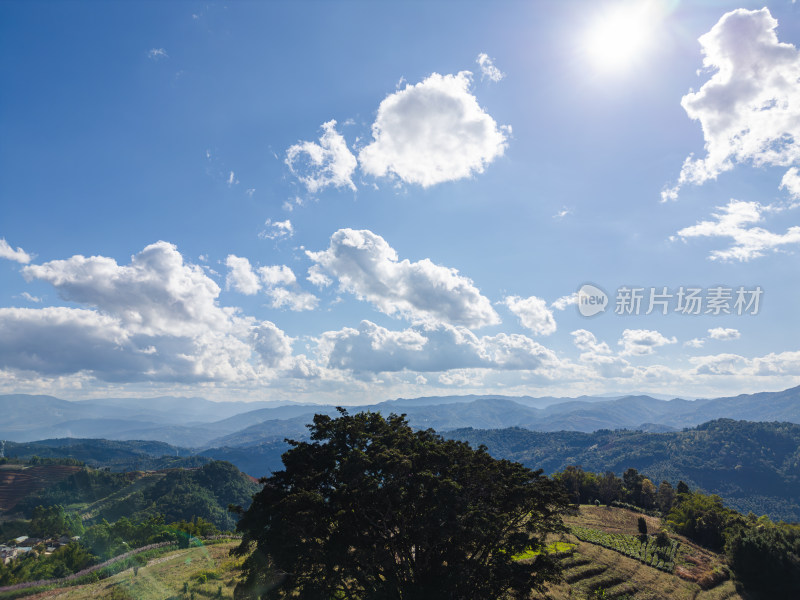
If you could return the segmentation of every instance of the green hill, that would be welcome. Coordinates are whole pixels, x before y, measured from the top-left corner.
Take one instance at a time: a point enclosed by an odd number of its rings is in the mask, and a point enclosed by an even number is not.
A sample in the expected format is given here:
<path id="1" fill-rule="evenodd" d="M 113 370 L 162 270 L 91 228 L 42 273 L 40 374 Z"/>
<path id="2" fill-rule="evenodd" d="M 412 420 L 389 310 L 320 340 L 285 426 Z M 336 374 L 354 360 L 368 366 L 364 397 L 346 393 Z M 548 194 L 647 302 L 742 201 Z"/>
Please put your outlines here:
<path id="1" fill-rule="evenodd" d="M 87 468 L 81 469 L 54 485 L 28 495 L 17 503 L 14 511 L 29 519 L 36 507 L 61 505 L 79 513 L 85 521 L 94 522 L 105 519 L 111 523 L 123 516 L 139 521 L 158 514 L 164 515 L 167 523 L 201 517 L 223 530 L 233 530 L 237 518 L 226 510 L 229 504 L 248 506 L 252 496 L 259 488 L 258 484 L 231 464 L 223 461 L 214 461 L 197 468 L 187 469 L 173 469 L 151 472 L 114 473 Z"/>
<path id="2" fill-rule="evenodd" d="M 447 432 L 445 436 L 466 441 L 475 446 L 484 443 L 493 456 L 518 461 L 532 468 L 542 468 L 547 474 L 562 470 L 569 465 L 581 465 L 584 470 L 596 472 L 612 471 L 619 476 L 629 467 L 635 468 L 655 482 L 684 480 L 692 487 L 720 495 L 728 505 L 743 513 L 767 514 L 774 519 L 800 522 L 800 425 L 788 423 L 758 423 L 721 419 L 679 432 L 657 433 L 600 430 L 593 433 L 571 432 L 538 432 L 517 428 L 490 430 L 463 429 Z"/>

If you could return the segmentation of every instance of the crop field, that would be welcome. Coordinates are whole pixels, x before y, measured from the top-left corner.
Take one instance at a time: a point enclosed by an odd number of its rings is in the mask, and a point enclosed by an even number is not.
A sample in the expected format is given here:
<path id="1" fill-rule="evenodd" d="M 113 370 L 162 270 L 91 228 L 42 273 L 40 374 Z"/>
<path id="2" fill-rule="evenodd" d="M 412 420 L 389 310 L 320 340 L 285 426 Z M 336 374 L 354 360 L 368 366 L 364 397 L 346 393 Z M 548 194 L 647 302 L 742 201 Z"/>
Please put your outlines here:
<path id="1" fill-rule="evenodd" d="M 593 543 L 618 552 L 628 557 L 633 558 L 660 570 L 670 573 L 674 571 L 674 562 L 680 543 L 673 539 L 669 539 L 669 545 L 662 548 L 656 546 L 654 538 L 649 537 L 644 544 L 638 536 L 619 533 L 610 533 L 573 525 L 571 532 L 582 541 Z"/>
<path id="2" fill-rule="evenodd" d="M 175 551 L 151 560 L 136 573 L 129 569 L 96 583 L 45 591 L 25 597 L 30 600 L 187 600 L 192 596 L 198 600 L 206 598 L 233 598 L 233 590 L 236 584 L 236 567 L 239 561 L 228 556 L 230 549 L 235 546 L 235 541 L 225 543 Z"/>

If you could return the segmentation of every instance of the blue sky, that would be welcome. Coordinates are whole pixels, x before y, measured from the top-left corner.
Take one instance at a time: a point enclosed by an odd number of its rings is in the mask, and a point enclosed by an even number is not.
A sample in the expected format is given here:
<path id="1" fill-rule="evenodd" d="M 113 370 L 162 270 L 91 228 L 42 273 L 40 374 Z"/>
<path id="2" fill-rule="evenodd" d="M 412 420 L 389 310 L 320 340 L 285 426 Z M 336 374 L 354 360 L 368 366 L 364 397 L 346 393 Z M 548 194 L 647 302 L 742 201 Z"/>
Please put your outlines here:
<path id="1" fill-rule="evenodd" d="M 478 393 L 565 395 L 636 391 L 697 397 L 781 389 L 800 383 L 797 307 L 800 193 L 800 8 L 792 2 L 653 2 L 266 2 L 260 3 L 2 2 L 0 12 L 0 393 L 46 393 L 68 398 L 161 394 L 200 395 L 213 399 L 267 399 L 361 403 L 401 396 Z M 729 290 L 728 314 L 686 314 L 676 309 L 679 290 Z M 576 308 L 575 292 L 589 282 L 608 293 L 607 310 L 588 319 Z M 641 314 L 616 314 L 619 289 L 642 288 Z M 759 305 L 735 314 L 738 289 L 747 294 L 760 288 Z M 647 312 L 651 289 L 669 294 L 667 313 Z"/>

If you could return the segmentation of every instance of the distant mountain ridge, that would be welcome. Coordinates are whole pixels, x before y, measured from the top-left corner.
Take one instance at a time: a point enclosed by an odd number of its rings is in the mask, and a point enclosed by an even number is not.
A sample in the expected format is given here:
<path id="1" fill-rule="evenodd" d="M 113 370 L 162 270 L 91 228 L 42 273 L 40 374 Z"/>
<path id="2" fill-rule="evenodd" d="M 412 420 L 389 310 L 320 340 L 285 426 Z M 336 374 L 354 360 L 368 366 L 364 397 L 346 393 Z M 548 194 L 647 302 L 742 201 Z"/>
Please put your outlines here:
<path id="1" fill-rule="evenodd" d="M 709 493 L 717 493 L 730 505 L 743 513 L 768 514 L 773 518 L 800 521 L 800 424 L 755 422 L 719 419 L 688 429 L 663 433 L 623 430 L 602 430 L 591 433 L 576 431 L 541 432 L 515 427 L 499 429 L 466 428 L 442 432 L 445 437 L 464 440 L 475 446 L 485 444 L 493 456 L 516 461 L 549 474 L 571 465 L 579 465 L 591 472 L 614 471 L 619 477 L 627 468 L 634 467 L 658 485 L 663 478 L 674 484 L 682 480 Z M 110 467 L 112 471 L 134 470 L 138 471 L 203 465 L 212 459 L 229 461 L 253 477 L 265 476 L 282 468 L 281 456 L 289 447 L 283 439 L 238 446 L 221 446 L 198 451 L 157 442 L 65 439 L 19 444 L 10 442 L 6 445 L 7 455 L 75 458 L 100 467 Z"/>
<path id="2" fill-rule="evenodd" d="M 66 437 L 155 440 L 187 448 L 240 447 L 304 436 L 314 413 L 337 414 L 333 405 L 314 405 L 285 402 L 213 402 L 200 398 L 119 398 L 67 401 L 53 397 L 17 394 L 0 396 L 0 438 L 19 442 Z M 348 407 L 350 411 L 369 410 L 383 413 L 404 413 L 413 427 L 444 431 L 468 427 L 479 428 L 520 427 L 537 431 L 595 431 L 601 429 L 643 429 L 649 431 L 672 431 L 720 418 L 755 421 L 779 421 L 800 423 L 800 386 L 786 390 L 708 399 L 688 400 L 681 399 L 661 400 L 645 395 L 616 397 L 582 396 L 577 398 L 488 395 L 440 396 L 389 400 L 366 406 Z"/>

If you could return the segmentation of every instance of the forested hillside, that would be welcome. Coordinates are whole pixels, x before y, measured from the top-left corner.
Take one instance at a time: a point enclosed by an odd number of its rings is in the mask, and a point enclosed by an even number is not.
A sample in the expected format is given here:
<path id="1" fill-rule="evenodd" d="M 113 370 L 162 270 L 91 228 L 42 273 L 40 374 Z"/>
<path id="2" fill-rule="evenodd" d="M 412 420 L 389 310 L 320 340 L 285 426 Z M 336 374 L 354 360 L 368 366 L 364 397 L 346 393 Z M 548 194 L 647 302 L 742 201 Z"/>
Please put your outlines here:
<path id="1" fill-rule="evenodd" d="M 484 443 L 493 456 L 514 460 L 549 473 L 562 470 L 569 465 L 579 465 L 588 471 L 612 471 L 619 475 L 632 466 L 655 482 L 684 480 L 692 486 L 721 496 L 727 504 L 744 513 L 766 514 L 775 519 L 800 521 L 800 425 L 788 423 L 758 423 L 721 419 L 680 432 L 658 433 L 601 430 L 593 433 L 571 432 L 538 432 L 517 428 L 490 430 L 464 429 L 447 432 L 447 437 L 468 441 L 475 446 Z"/>
<path id="2" fill-rule="evenodd" d="M 87 468 L 73 474 L 57 484 L 21 499 L 13 511 L 29 519 L 37 507 L 66 506 L 76 507 L 83 520 L 98 521 L 104 519 L 112 522 L 124 516 L 136 520 L 143 520 L 162 514 L 168 523 L 198 517 L 210 522 L 222 530 L 232 530 L 235 526 L 235 517 L 227 509 L 229 504 L 249 506 L 252 494 L 259 489 L 259 485 L 228 462 L 214 461 L 194 469 L 171 469 L 167 471 L 115 473 Z"/>

